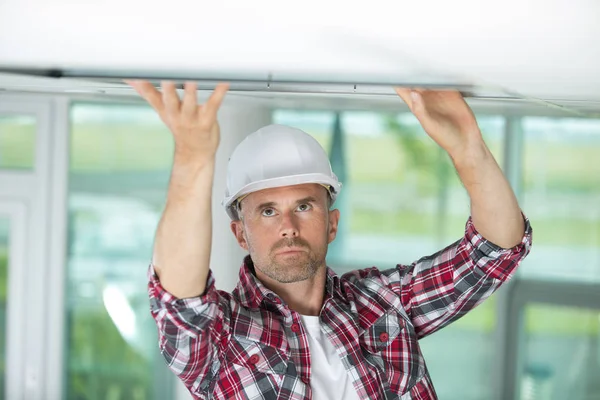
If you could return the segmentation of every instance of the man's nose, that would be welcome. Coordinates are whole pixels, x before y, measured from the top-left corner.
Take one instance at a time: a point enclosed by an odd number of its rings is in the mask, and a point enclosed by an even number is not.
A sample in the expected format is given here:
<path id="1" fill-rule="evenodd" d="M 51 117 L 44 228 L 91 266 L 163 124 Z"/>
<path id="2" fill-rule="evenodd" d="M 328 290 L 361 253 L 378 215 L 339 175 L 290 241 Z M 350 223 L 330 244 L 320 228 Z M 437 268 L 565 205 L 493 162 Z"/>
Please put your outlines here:
<path id="1" fill-rule="evenodd" d="M 280 231 L 281 236 L 290 238 L 299 236 L 298 222 L 296 217 L 293 212 L 283 213 Z"/>

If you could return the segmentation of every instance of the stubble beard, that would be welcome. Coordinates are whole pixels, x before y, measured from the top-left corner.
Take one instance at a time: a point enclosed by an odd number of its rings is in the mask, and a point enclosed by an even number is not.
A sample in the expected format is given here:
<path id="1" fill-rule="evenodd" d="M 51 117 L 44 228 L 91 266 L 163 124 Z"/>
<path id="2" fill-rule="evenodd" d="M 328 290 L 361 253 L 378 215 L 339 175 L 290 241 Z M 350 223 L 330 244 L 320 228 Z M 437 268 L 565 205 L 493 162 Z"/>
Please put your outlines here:
<path id="1" fill-rule="evenodd" d="M 306 242 L 301 239 L 291 239 L 278 242 L 273 248 L 265 263 L 255 263 L 255 268 L 268 277 L 280 283 L 289 283 L 300 282 L 314 277 L 318 271 L 324 264 L 324 257 L 318 257 L 312 250 Z M 275 252 L 286 247 L 301 247 L 306 251 L 298 253 L 286 255 L 276 255 Z M 249 247 L 251 254 L 254 253 L 252 245 Z M 277 261 L 278 258 L 283 261 Z"/>

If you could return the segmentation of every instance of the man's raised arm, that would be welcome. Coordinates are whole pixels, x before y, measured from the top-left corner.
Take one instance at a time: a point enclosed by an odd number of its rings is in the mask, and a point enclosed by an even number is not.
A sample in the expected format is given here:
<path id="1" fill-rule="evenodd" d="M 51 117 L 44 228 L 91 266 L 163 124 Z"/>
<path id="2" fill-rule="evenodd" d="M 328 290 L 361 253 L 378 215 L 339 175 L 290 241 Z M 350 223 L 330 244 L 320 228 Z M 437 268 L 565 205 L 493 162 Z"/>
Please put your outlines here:
<path id="1" fill-rule="evenodd" d="M 162 93 L 155 89 L 153 85 L 144 81 L 127 81 L 131 86 L 152 106 L 172 133 L 175 144 L 174 160 L 168 190 L 166 204 L 156 232 L 153 257 L 153 267 L 164 289 L 177 298 L 188 298 L 201 295 L 206 287 L 209 270 L 212 230 L 211 198 L 214 175 L 215 156 L 220 140 L 220 132 L 217 120 L 217 112 L 228 89 L 226 84 L 219 84 L 206 103 L 202 105 L 197 105 L 196 85 L 189 82 L 185 84 L 185 94 L 181 101 L 172 82 L 162 82 Z"/>
<path id="2" fill-rule="evenodd" d="M 463 238 L 430 256 L 424 257 L 409 265 L 399 265 L 395 268 L 383 272 L 389 287 L 400 295 L 404 308 L 411 319 L 418 337 L 422 338 L 446 326 L 461 317 L 488 298 L 505 282 L 513 276 L 518 266 L 530 252 L 532 232 L 531 226 L 519 207 L 517 200 L 507 180 L 484 142 L 474 115 L 458 91 L 431 91 L 396 89 L 431 138 L 449 154 L 471 200 L 471 216 L 467 221 Z"/>

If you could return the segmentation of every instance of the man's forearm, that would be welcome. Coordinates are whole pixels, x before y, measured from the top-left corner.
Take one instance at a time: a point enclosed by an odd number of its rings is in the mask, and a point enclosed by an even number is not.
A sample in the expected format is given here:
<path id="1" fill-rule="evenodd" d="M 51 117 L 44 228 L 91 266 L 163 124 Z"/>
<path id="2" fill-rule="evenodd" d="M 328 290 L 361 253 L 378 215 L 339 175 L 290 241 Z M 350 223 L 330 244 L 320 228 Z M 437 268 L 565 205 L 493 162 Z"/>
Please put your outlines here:
<path id="1" fill-rule="evenodd" d="M 461 154 L 451 154 L 455 167 L 470 197 L 471 203 L 471 213 L 475 227 L 484 238 L 503 248 L 510 248 L 520 243 L 524 232 L 524 222 L 518 202 L 511 187 L 487 146 L 481 140 L 464 149 Z"/>
<path id="2" fill-rule="evenodd" d="M 212 221 L 211 210 L 212 188 L 214 176 L 214 160 L 204 163 L 193 163 L 178 160 L 176 155 L 169 185 L 166 205 L 157 230 L 154 248 L 154 267 L 164 288 L 178 298 L 186 298 L 200 295 L 205 290 L 209 269 L 212 234 Z"/>

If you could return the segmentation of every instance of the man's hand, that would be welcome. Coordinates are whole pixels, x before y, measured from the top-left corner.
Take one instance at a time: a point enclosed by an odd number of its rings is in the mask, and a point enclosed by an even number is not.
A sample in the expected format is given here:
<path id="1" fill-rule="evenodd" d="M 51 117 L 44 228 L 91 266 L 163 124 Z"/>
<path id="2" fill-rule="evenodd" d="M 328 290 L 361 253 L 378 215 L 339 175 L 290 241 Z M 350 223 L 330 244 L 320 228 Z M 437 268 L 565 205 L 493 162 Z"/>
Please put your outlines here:
<path id="1" fill-rule="evenodd" d="M 125 81 L 130 85 L 151 105 L 174 136 L 176 157 L 185 160 L 205 161 L 213 158 L 217 150 L 220 139 L 220 131 L 217 119 L 217 112 L 223 100 L 228 89 L 228 84 L 219 84 L 205 104 L 201 105 L 197 104 L 196 83 L 190 82 L 185 83 L 185 93 L 182 102 L 177 94 L 174 82 L 162 82 L 162 93 L 155 89 L 151 83 L 144 81 Z"/>
<path id="2" fill-rule="evenodd" d="M 515 195 L 483 139 L 474 115 L 460 93 L 453 91 L 427 91 L 396 88 L 396 92 L 406 103 L 428 135 L 449 154 L 471 200 L 471 213 L 475 227 L 483 237 L 501 247 L 509 248 L 521 243 L 524 231 L 524 220 Z"/>
<path id="3" fill-rule="evenodd" d="M 475 116 L 458 91 L 442 91 L 414 90 L 402 88 L 395 88 L 397 94 L 402 98 L 428 135 L 454 159 L 459 158 L 473 147 L 480 147 L 483 141 Z"/>

